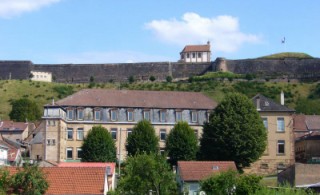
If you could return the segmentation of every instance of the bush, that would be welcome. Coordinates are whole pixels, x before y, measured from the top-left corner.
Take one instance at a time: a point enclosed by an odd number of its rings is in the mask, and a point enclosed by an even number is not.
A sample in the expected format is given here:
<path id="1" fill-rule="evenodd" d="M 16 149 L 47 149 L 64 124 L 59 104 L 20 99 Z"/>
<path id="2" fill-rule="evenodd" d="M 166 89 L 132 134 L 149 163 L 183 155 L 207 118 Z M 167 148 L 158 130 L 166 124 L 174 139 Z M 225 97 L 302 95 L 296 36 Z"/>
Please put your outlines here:
<path id="1" fill-rule="evenodd" d="M 166 81 L 170 83 L 170 81 L 171 83 L 173 79 L 172 76 L 167 76 L 166 79 Z"/>
<path id="2" fill-rule="evenodd" d="M 155 81 L 157 79 L 153 76 L 150 76 L 149 79 L 151 82 Z"/>

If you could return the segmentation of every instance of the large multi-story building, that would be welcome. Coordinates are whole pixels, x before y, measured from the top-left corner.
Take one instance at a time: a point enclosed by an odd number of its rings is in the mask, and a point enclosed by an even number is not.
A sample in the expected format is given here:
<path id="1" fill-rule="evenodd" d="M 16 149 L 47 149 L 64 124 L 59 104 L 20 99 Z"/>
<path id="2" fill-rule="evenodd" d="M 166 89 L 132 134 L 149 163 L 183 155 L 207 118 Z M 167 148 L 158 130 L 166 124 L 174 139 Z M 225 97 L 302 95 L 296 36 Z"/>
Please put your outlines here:
<path id="1" fill-rule="evenodd" d="M 160 143 L 160 151 L 164 150 L 166 136 L 177 122 L 182 120 L 187 122 L 194 130 L 197 136 L 201 136 L 203 123 L 208 119 L 209 113 L 217 106 L 215 102 L 201 93 L 191 92 L 146 91 L 124 90 L 84 89 L 66 98 L 51 104 L 44 107 L 44 114 L 43 119 L 47 122 L 43 133 L 44 151 L 42 159 L 60 162 L 71 161 L 78 161 L 81 157 L 81 147 L 83 140 L 87 133 L 93 126 L 100 125 L 108 129 L 116 143 L 118 157 L 121 161 L 125 158 L 127 153 L 125 149 L 126 140 L 135 125 L 140 121 L 144 119 L 149 120 L 154 127 Z"/>
<path id="2" fill-rule="evenodd" d="M 295 160 L 294 153 L 294 141 L 293 122 L 293 118 L 294 110 L 289 108 L 284 105 L 284 95 L 285 94 L 281 93 L 281 103 L 279 104 L 268 98 L 264 96 L 259 94 L 252 98 L 252 100 L 263 121 L 263 123 L 267 131 L 267 146 L 265 151 L 258 161 L 252 163 L 250 167 L 245 168 L 245 172 L 264 174 L 273 174 L 280 170 L 284 169 L 290 165 L 294 164 Z"/>

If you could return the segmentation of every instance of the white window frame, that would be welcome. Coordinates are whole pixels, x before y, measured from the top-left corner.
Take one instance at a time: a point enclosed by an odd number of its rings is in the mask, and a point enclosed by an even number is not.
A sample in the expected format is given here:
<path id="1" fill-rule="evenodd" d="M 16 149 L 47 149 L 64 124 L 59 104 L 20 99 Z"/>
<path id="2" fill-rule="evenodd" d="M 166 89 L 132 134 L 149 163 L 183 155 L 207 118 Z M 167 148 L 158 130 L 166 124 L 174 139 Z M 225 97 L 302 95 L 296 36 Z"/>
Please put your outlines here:
<path id="1" fill-rule="evenodd" d="M 285 132 L 285 121 L 284 117 L 278 117 L 277 120 L 277 132 Z"/>
<path id="2" fill-rule="evenodd" d="M 74 110 L 72 109 L 68 109 L 67 112 L 67 120 L 73 120 L 74 114 Z"/>
<path id="3" fill-rule="evenodd" d="M 101 110 L 94 110 L 94 118 L 96 121 L 100 121 L 101 119 Z"/>
<path id="4" fill-rule="evenodd" d="M 285 153 L 285 140 L 278 140 L 277 143 L 277 154 L 280 155 L 284 155 Z M 280 146 L 283 146 L 283 152 L 280 152 Z"/>
<path id="5" fill-rule="evenodd" d="M 146 120 L 150 121 L 150 111 L 148 110 L 144 111 L 143 114 L 144 120 Z"/>
<path id="6" fill-rule="evenodd" d="M 182 121 L 182 111 L 176 111 L 176 121 Z M 179 117 L 180 115 L 180 119 Z"/>
<path id="7" fill-rule="evenodd" d="M 130 137 L 128 136 L 132 133 L 132 129 L 127 129 L 127 137 Z"/>
<path id="8" fill-rule="evenodd" d="M 266 117 L 262 117 L 263 124 L 267 131 L 268 131 L 268 118 Z"/>
<path id="9" fill-rule="evenodd" d="M 164 110 L 160 111 L 160 122 L 166 122 L 166 112 L 167 111 Z"/>
<path id="10" fill-rule="evenodd" d="M 73 148 L 71 147 L 67 147 L 66 150 L 66 159 L 68 160 L 72 160 L 73 158 Z M 68 156 L 68 151 L 71 151 L 71 158 L 69 157 Z"/>
<path id="11" fill-rule="evenodd" d="M 117 110 L 111 110 L 110 113 L 110 117 L 111 121 L 117 121 Z"/>
<path id="12" fill-rule="evenodd" d="M 118 138 L 117 133 L 118 132 L 117 128 L 111 128 L 111 135 L 113 140 L 117 140 L 117 136 Z M 115 139 L 114 136 L 112 135 L 115 135 Z M 114 134 L 114 133 L 115 133 L 116 134 Z"/>
<path id="13" fill-rule="evenodd" d="M 196 111 L 192 111 L 191 114 L 191 122 L 193 123 L 197 123 L 198 121 L 198 112 Z"/>
<path id="14" fill-rule="evenodd" d="M 165 141 L 167 136 L 166 129 L 160 129 L 160 133 L 158 134 L 160 134 L 159 139 L 160 137 L 160 141 Z M 164 140 L 162 137 L 164 134 Z"/>
<path id="15" fill-rule="evenodd" d="M 84 128 L 78 128 L 77 131 L 77 140 L 83 140 L 84 138 Z"/>
<path id="16" fill-rule="evenodd" d="M 77 119 L 80 120 L 84 120 L 84 110 L 82 109 L 77 109 Z M 81 116 L 80 118 L 80 114 L 81 112 Z"/>
<path id="17" fill-rule="evenodd" d="M 133 117 L 134 113 L 133 111 L 127 111 L 127 121 L 133 121 L 134 119 L 134 115 Z"/>
<path id="18" fill-rule="evenodd" d="M 81 157 L 79 157 L 79 151 L 82 152 L 82 148 L 81 147 L 77 147 L 76 150 L 77 150 L 76 157 L 77 159 L 81 159 Z"/>
<path id="19" fill-rule="evenodd" d="M 66 135 L 67 137 L 66 136 L 67 140 L 73 140 L 73 128 L 67 128 L 67 132 Z M 71 130 L 71 138 L 69 138 L 69 133 Z"/>

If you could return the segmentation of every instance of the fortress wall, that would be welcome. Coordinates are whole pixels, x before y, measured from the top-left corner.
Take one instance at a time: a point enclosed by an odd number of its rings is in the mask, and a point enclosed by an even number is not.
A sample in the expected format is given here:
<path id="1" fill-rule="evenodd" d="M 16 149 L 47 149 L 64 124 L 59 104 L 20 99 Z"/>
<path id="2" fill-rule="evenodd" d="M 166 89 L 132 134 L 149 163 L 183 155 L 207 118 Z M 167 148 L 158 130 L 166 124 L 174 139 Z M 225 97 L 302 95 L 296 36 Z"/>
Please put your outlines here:
<path id="1" fill-rule="evenodd" d="M 30 70 L 31 72 L 32 62 L 30 61 L 0 61 L 0 79 L 6 80 L 4 79 L 9 79 L 11 73 L 11 78 L 14 79 L 27 79 L 29 78 Z"/>

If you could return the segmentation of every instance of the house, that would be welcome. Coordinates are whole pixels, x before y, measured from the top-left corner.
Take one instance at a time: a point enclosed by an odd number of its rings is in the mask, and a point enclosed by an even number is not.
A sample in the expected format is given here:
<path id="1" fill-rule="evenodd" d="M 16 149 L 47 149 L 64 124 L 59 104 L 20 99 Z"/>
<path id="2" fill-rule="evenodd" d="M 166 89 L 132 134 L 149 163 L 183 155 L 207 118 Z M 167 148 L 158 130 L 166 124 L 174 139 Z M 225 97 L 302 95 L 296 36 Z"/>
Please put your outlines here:
<path id="1" fill-rule="evenodd" d="M 293 128 L 296 139 L 298 139 L 301 137 L 306 136 L 311 134 L 315 135 L 320 133 L 320 115 L 310 115 L 298 114 L 293 116 Z"/>
<path id="2" fill-rule="evenodd" d="M 0 133 L 2 136 L 11 140 L 14 140 L 18 142 L 22 142 L 23 141 L 28 137 L 29 133 L 35 129 L 35 125 L 34 123 L 22 122 L 16 122 L 7 120 L 1 121 L 0 119 Z"/>
<path id="3" fill-rule="evenodd" d="M 115 165 L 114 163 L 110 163 L 106 166 L 92 166 L 88 164 L 84 165 L 73 166 L 51 167 L 41 167 L 42 171 L 46 174 L 46 178 L 49 184 L 49 188 L 46 192 L 47 195 L 82 195 L 86 194 L 99 195 L 104 195 L 110 190 L 114 189 L 114 184 L 110 183 L 114 177 Z M 7 167 L 11 174 L 17 173 L 16 167 Z"/>
<path id="4" fill-rule="evenodd" d="M 45 72 L 35 71 L 31 71 L 30 74 L 31 80 L 34 81 L 52 82 L 52 73 L 50 72 Z"/>
<path id="5" fill-rule="evenodd" d="M 210 62 L 211 60 L 211 55 L 210 42 L 208 41 L 206 45 L 186 45 L 182 51 L 180 53 L 180 62 L 194 63 L 205 62 Z"/>
<path id="6" fill-rule="evenodd" d="M 178 161 L 177 168 L 177 181 L 179 184 L 181 193 L 182 192 L 187 192 L 189 195 L 198 194 L 199 190 L 200 190 L 200 186 L 199 182 L 211 176 L 211 175 L 219 173 L 225 171 L 232 170 L 236 171 L 237 169 L 235 163 L 232 161 Z"/>
<path id="7" fill-rule="evenodd" d="M 7 165 L 8 163 L 8 151 L 9 149 L 7 145 L 2 143 L 1 142 L 0 140 L 0 166 Z"/>
<path id="8" fill-rule="evenodd" d="M 252 101 L 260 115 L 262 119 L 264 125 L 267 131 L 267 146 L 265 151 L 259 160 L 251 164 L 250 167 L 245 168 L 244 171 L 248 173 L 273 174 L 280 170 L 284 169 L 295 163 L 294 150 L 293 118 L 294 110 L 289 108 L 284 105 L 284 95 L 285 94 L 281 93 L 280 98 L 281 102 L 280 104 L 260 94 L 259 94 L 252 98 Z"/>
<path id="9" fill-rule="evenodd" d="M 21 144 L 3 137 L 3 136 L 0 135 L 0 165 L 10 165 L 17 166 L 21 165 L 22 162 L 23 164 L 22 154 L 21 154 L 23 150 L 25 149 L 20 146 L 22 146 Z"/>
<path id="10" fill-rule="evenodd" d="M 58 162 L 71 162 L 80 161 L 81 157 L 81 147 L 83 140 L 87 133 L 93 126 L 100 125 L 108 129 L 116 143 L 118 160 L 122 160 L 126 157 L 127 153 L 125 149 L 126 140 L 135 125 L 140 121 L 144 119 L 150 121 L 155 128 L 156 134 L 159 138 L 160 151 L 163 152 L 165 147 L 165 140 L 167 135 L 173 127 L 177 121 L 186 121 L 194 130 L 196 135 L 200 137 L 202 133 L 202 126 L 209 116 L 209 114 L 218 104 L 201 93 L 191 92 L 151 91 L 125 90 L 85 89 L 54 103 L 50 104 L 44 106 L 44 114 L 43 118 L 46 122 L 45 130 L 43 134 L 44 148 L 44 160 L 50 160 Z"/>

